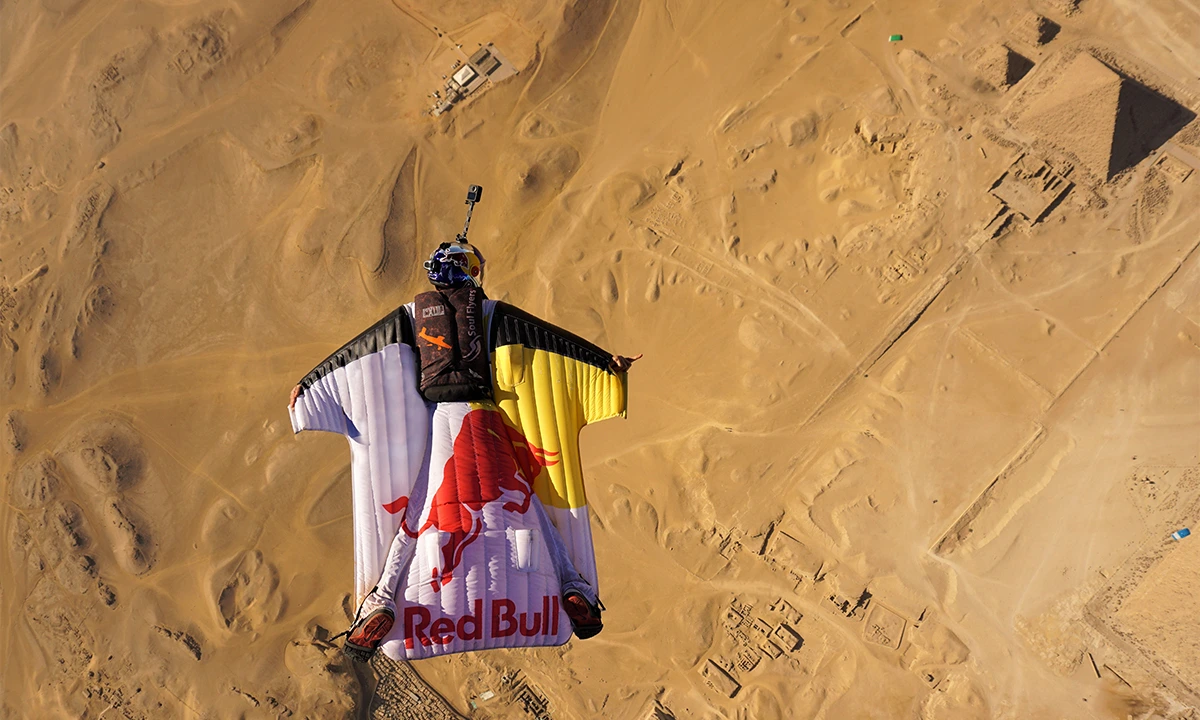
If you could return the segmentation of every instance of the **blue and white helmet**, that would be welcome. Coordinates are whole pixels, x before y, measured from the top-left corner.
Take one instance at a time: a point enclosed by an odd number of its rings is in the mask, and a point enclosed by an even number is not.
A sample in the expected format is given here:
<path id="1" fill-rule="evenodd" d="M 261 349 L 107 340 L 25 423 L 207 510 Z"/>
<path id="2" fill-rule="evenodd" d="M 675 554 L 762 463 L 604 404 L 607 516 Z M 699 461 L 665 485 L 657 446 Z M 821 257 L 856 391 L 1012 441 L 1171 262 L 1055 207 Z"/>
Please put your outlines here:
<path id="1" fill-rule="evenodd" d="M 424 264 L 429 280 L 434 286 L 442 288 L 452 288 L 470 285 L 482 287 L 483 273 L 485 261 L 479 250 L 469 243 L 457 241 L 442 243 Z"/>

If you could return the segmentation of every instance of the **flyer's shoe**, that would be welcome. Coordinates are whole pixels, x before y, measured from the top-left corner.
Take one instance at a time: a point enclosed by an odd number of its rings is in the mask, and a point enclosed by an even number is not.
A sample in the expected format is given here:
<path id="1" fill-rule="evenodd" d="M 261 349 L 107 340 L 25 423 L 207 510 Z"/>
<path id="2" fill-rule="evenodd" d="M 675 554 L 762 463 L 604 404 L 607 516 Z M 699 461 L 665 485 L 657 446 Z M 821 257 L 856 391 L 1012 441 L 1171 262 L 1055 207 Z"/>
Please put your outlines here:
<path id="1" fill-rule="evenodd" d="M 393 627 L 395 620 L 394 602 L 380 597 L 373 591 L 364 600 L 354 623 L 349 630 L 343 649 L 346 655 L 360 662 L 368 662 Z"/>
<path id="2" fill-rule="evenodd" d="M 572 591 L 565 594 L 563 604 L 571 624 L 575 636 L 581 639 L 591 638 L 600 632 L 603 627 L 601 619 L 601 607 L 591 603 L 580 593 Z"/>

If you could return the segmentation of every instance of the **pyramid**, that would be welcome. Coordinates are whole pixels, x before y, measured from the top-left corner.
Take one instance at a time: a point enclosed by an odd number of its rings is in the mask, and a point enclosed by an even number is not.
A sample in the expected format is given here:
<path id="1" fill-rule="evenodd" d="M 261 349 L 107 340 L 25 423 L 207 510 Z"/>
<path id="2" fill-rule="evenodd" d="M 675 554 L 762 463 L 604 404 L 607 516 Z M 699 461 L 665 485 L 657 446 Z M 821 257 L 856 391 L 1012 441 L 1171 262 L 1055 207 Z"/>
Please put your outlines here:
<path id="1" fill-rule="evenodd" d="M 1017 124 L 1042 139 L 1075 156 L 1083 168 L 1105 181 L 1142 160 L 1191 119 L 1194 115 L 1171 100 L 1113 70 L 1092 56 L 1083 52 L 1061 72 L 1051 86 L 1031 104 Z"/>
<path id="2" fill-rule="evenodd" d="M 1055 38 L 1061 29 L 1059 25 L 1050 19 L 1035 12 L 1031 11 L 1020 17 L 1013 27 L 1013 34 L 1020 40 L 1035 47 L 1041 47 Z"/>
<path id="3" fill-rule="evenodd" d="M 1080 0 L 1051 0 L 1050 4 L 1057 10 L 1067 16 L 1072 16 L 1079 12 Z"/>
<path id="4" fill-rule="evenodd" d="M 982 49 L 973 60 L 975 70 L 980 79 L 994 89 L 1005 90 L 1021 80 L 1034 65 L 1031 61 L 1003 44 L 995 44 Z"/>

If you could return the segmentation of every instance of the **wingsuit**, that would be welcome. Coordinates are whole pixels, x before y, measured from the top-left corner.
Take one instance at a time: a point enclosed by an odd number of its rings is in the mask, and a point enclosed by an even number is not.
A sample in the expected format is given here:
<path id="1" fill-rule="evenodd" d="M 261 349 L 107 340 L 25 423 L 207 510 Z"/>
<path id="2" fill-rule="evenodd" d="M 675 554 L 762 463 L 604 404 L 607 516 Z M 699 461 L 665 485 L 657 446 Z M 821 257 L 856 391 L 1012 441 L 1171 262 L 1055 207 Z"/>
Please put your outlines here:
<path id="1" fill-rule="evenodd" d="M 390 313 L 328 357 L 299 382 L 290 412 L 294 432 L 321 430 L 344 434 L 351 448 L 355 550 L 355 592 L 361 604 L 345 646 L 346 653 L 365 661 L 379 646 L 392 658 L 416 659 L 485 648 L 558 645 L 599 632 L 601 605 L 578 440 L 583 425 L 626 414 L 626 362 L 614 367 L 614 356 L 596 345 L 506 303 L 487 299 L 482 288 L 483 255 L 467 243 L 443 243 L 425 265 L 435 289 Z"/>

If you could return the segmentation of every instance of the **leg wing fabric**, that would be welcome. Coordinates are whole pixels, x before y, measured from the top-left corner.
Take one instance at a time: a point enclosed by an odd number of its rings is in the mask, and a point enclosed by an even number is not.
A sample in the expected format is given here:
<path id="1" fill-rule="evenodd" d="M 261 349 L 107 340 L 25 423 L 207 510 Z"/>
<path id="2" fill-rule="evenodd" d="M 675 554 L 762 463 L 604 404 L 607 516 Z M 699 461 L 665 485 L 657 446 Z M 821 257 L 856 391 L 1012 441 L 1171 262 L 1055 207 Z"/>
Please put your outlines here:
<path id="1" fill-rule="evenodd" d="M 397 498 L 411 495 L 427 455 L 431 408 L 420 396 L 417 384 L 418 365 L 413 344 L 412 322 L 407 309 L 402 306 L 346 344 L 310 372 L 300 383 L 302 391 L 292 412 L 293 431 L 322 430 L 341 432 L 348 437 L 351 450 L 356 595 L 360 601 L 379 578 L 388 549 L 399 525 L 399 518 L 384 507 Z"/>

